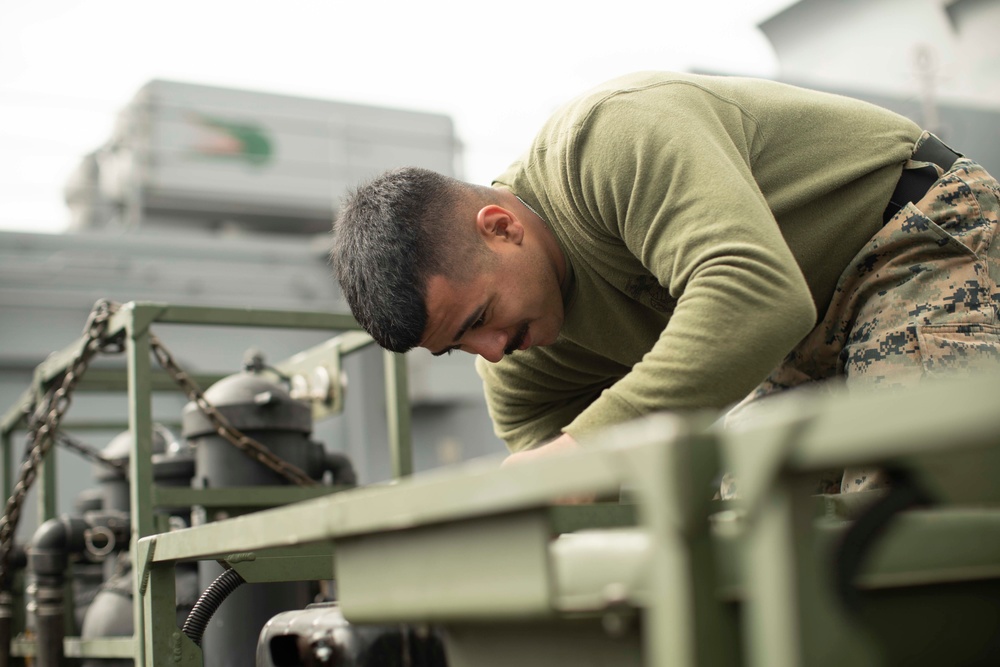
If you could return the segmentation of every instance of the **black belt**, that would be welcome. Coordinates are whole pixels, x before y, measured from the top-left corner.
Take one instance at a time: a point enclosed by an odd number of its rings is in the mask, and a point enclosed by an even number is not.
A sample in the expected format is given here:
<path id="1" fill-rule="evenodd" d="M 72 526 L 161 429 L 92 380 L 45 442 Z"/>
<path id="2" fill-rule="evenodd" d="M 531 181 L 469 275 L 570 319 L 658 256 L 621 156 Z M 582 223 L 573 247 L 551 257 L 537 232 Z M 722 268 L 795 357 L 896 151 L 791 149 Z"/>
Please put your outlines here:
<path id="1" fill-rule="evenodd" d="M 904 169 L 883 214 L 883 224 L 887 223 L 906 203 L 919 201 L 939 178 L 937 170 L 930 166 L 914 169 Z M 913 160 L 933 163 L 946 171 L 950 170 L 956 160 L 963 156 L 949 148 L 935 136 L 930 135 L 927 139 L 912 155 Z"/>

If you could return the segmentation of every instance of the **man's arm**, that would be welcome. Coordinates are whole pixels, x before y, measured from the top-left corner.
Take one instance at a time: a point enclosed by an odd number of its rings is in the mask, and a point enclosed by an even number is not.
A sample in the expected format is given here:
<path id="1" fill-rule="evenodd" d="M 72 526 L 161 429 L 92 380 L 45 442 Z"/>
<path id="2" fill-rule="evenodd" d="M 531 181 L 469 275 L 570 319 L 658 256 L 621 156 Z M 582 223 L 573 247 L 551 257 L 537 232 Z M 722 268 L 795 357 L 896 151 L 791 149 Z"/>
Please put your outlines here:
<path id="1" fill-rule="evenodd" d="M 655 344 L 630 371 L 563 429 L 577 438 L 606 426 L 656 411 L 701 408 L 721 408 L 747 395 L 815 325 L 816 309 L 805 279 L 751 171 L 758 146 L 763 144 L 754 120 L 740 108 L 689 85 L 676 86 L 665 113 L 662 98 L 641 93 L 608 100 L 581 130 L 566 169 L 578 172 L 573 199 L 612 234 L 622 239 L 632 254 L 678 301 L 675 309 Z M 626 142 L 623 128 L 631 128 L 632 136 Z"/>
<path id="2" fill-rule="evenodd" d="M 477 369 L 484 382 L 484 392 L 496 435 L 514 452 L 527 450 L 559 436 L 566 425 L 572 421 L 608 387 L 628 372 L 630 367 L 594 359 L 593 355 L 563 340 L 557 345 L 517 352 L 495 365 L 480 358 L 476 360 Z"/>
<path id="3" fill-rule="evenodd" d="M 738 106 L 681 83 L 665 98 L 642 90 L 606 100 L 574 132 L 562 151 L 547 151 L 549 180 L 565 189 L 547 195 L 568 202 L 567 210 L 595 235 L 593 240 L 617 245 L 608 251 L 624 251 L 678 302 L 667 324 L 649 333 L 648 344 L 623 368 L 603 373 L 604 385 L 580 391 L 588 383 L 573 377 L 573 362 L 538 355 L 525 363 L 516 356 L 502 361 L 487 389 L 498 434 L 518 450 L 555 435 L 554 428 L 578 438 L 605 427 L 657 411 L 726 406 L 749 393 L 813 326 L 816 315 L 811 292 L 751 171 L 759 143 L 755 121 Z M 617 351 L 625 330 L 639 325 L 634 319 L 602 322 L 604 338 L 580 341 L 587 349 Z M 588 327 L 607 310 L 609 302 L 591 300 L 574 304 Z M 532 377 L 527 392 L 508 381 Z"/>

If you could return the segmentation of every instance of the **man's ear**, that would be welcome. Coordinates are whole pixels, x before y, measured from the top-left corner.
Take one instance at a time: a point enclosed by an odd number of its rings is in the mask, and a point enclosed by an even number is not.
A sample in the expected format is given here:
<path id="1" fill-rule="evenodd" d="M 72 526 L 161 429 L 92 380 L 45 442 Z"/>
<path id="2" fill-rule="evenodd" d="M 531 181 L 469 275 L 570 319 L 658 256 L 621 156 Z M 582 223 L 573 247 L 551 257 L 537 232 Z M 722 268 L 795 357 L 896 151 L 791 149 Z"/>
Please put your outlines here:
<path id="1" fill-rule="evenodd" d="M 477 214 L 476 221 L 477 230 L 488 243 L 499 241 L 520 244 L 523 239 L 524 228 L 520 220 L 510 211 L 498 205 L 492 204 L 480 209 Z"/>

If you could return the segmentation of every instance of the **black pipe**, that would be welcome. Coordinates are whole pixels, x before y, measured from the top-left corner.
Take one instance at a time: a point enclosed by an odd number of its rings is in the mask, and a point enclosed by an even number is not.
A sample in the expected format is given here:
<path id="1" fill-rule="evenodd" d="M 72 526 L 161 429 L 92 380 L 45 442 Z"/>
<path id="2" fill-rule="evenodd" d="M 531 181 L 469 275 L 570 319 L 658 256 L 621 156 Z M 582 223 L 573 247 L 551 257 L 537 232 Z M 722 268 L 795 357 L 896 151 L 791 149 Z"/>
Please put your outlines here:
<path id="1" fill-rule="evenodd" d="M 192 640 L 196 645 L 201 646 L 202 638 L 209 622 L 212 617 L 227 597 L 246 581 L 236 570 L 228 569 L 218 576 L 199 598 L 189 614 L 182 628 L 182 632 Z"/>
<path id="2" fill-rule="evenodd" d="M 841 602 L 851 612 L 858 612 L 862 606 L 861 595 L 853 583 L 871 552 L 897 515 L 905 510 L 932 505 L 934 500 L 918 483 L 909 471 L 902 468 L 888 466 L 882 469 L 889 480 L 890 488 L 888 494 L 880 498 L 864 511 L 847 529 L 836 548 L 834 556 L 834 584 Z"/>
<path id="3" fill-rule="evenodd" d="M 9 667 L 13 620 L 12 597 L 10 593 L 5 591 L 0 593 L 0 667 Z"/>
<path id="4" fill-rule="evenodd" d="M 337 485 L 352 486 L 357 486 L 357 477 L 351 461 L 346 455 L 335 452 L 326 452 L 326 469 L 331 472 L 333 484 Z"/>
<path id="5" fill-rule="evenodd" d="M 28 572 L 34 575 L 35 582 L 30 587 L 34 592 L 33 600 L 29 604 L 29 612 L 33 612 L 36 622 L 36 653 L 38 667 L 60 667 L 63 662 L 63 640 L 65 636 L 63 587 L 70 553 L 80 553 L 85 547 L 84 534 L 88 525 L 81 519 L 66 516 L 46 521 L 35 531 L 28 552 Z"/>
<path id="6" fill-rule="evenodd" d="M 39 581 L 31 604 L 35 620 L 36 638 L 36 658 L 38 667 L 60 667 L 64 664 L 63 641 L 65 634 L 65 616 L 62 577 L 47 578 L 47 582 Z"/>
<path id="7" fill-rule="evenodd" d="M 9 667 L 11 644 L 14 634 L 14 624 L 15 616 L 13 607 L 16 598 L 10 591 L 0 591 L 0 667 Z M 24 548 L 16 543 L 12 545 L 9 561 L 9 572 L 10 578 L 7 582 L 13 585 L 14 573 L 26 567 L 27 559 Z"/>

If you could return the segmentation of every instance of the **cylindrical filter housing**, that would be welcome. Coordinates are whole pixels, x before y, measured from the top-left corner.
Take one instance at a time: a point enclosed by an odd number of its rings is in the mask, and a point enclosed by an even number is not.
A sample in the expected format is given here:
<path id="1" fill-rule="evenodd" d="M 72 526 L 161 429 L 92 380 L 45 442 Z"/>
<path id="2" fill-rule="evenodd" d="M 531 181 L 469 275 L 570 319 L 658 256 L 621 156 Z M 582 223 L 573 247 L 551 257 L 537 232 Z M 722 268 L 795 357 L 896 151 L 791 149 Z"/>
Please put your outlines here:
<path id="1" fill-rule="evenodd" d="M 326 465 L 326 454 L 322 445 L 311 441 L 312 415 L 310 406 L 291 397 L 285 388 L 257 372 L 244 372 L 222 379 L 205 392 L 205 398 L 235 428 L 266 446 L 274 455 L 298 467 L 315 479 L 321 478 Z M 310 602 L 310 585 L 303 583 L 246 584 L 230 595 L 215 613 L 207 627 L 202 641 L 205 663 L 220 667 L 243 667 L 254 663 L 255 646 L 249 638 L 256 637 L 268 619 L 280 612 L 303 607 Z M 202 488 L 246 487 L 290 484 L 287 479 L 244 453 L 218 434 L 216 426 L 193 401 L 185 407 L 183 414 L 183 435 L 195 449 L 195 486 Z M 212 561 L 201 561 L 199 565 L 199 587 L 204 591 L 222 572 L 222 567 Z M 222 519 L 242 509 L 227 511 L 209 511 L 206 520 Z"/>

